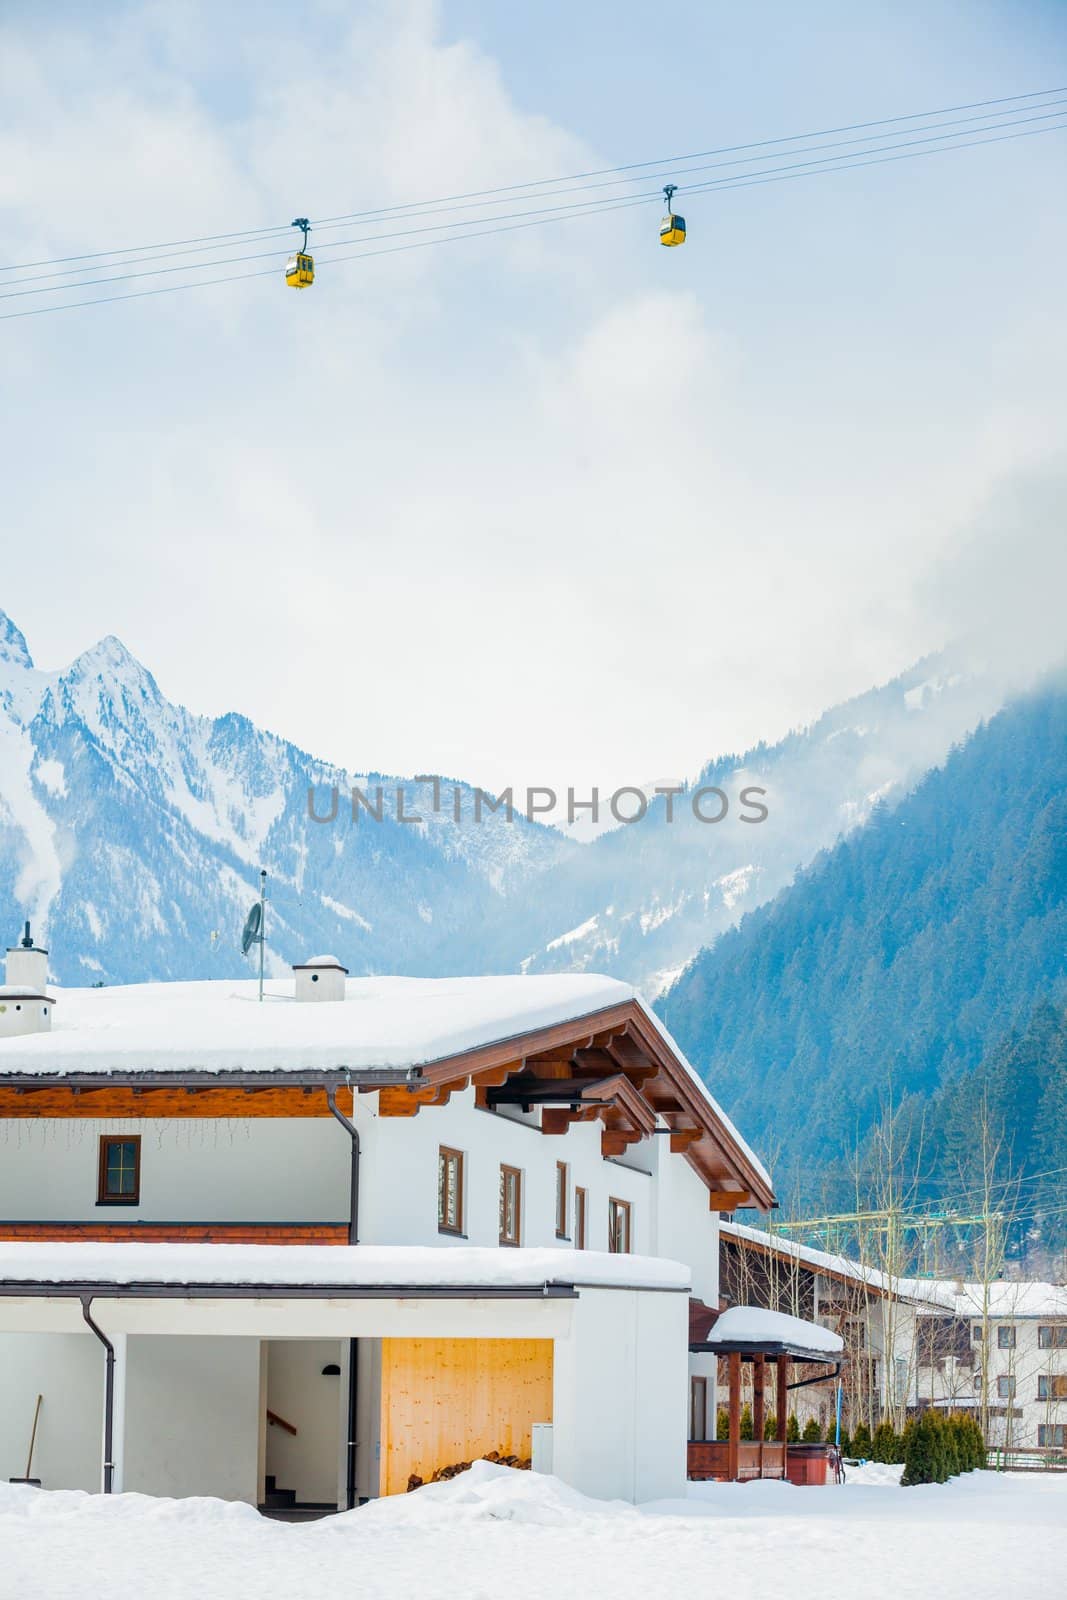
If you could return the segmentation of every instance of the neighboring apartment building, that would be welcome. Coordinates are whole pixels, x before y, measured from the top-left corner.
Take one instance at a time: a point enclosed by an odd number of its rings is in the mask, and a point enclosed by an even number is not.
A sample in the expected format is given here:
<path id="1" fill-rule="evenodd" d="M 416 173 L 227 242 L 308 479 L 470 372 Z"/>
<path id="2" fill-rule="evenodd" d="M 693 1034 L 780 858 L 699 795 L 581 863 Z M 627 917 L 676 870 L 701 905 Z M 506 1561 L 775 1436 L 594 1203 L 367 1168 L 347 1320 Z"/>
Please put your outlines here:
<path id="1" fill-rule="evenodd" d="M 988 1444 L 1013 1449 L 1042 1449 L 1067 1453 L 1067 1287 L 1032 1281 L 997 1280 L 989 1284 L 936 1282 L 927 1286 L 941 1308 L 939 1315 L 919 1322 L 920 1396 L 938 1404 L 970 1409 L 983 1419 Z"/>
<path id="2" fill-rule="evenodd" d="M 265 1505 L 284 1492 L 302 1505 L 347 1506 L 488 1451 L 541 1462 L 587 1493 L 639 1500 L 683 1492 L 686 1434 L 715 1414 L 715 1357 L 689 1351 L 690 1310 L 718 1307 L 718 1213 L 775 1203 L 769 1176 L 632 988 L 593 976 L 351 980 L 331 956 L 304 962 L 257 1001 L 254 983 L 198 982 L 47 992 L 47 954 L 27 941 L 8 955 L 7 987 L 0 991 L 0 1473 L 21 1474 L 36 1396 L 43 1395 L 33 1472 L 48 1486 L 215 1494 Z"/>

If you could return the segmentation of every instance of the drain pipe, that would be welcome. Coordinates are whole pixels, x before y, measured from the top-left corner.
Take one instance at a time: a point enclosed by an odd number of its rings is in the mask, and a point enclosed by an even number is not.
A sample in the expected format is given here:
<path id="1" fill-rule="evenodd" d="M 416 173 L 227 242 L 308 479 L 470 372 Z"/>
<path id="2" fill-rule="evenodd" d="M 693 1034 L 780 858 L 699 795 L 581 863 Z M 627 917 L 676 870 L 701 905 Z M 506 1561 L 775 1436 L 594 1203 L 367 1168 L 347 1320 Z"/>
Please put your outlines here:
<path id="1" fill-rule="evenodd" d="M 326 1099 L 329 1110 L 334 1117 L 348 1132 L 351 1142 L 349 1245 L 358 1244 L 360 1141 L 359 1132 L 355 1125 L 339 1108 L 336 1101 L 336 1089 L 331 1086 L 326 1088 Z"/>
<path id="2" fill-rule="evenodd" d="M 105 1494 L 112 1494 L 114 1464 L 113 1458 L 114 1408 L 114 1381 L 115 1353 L 113 1345 L 91 1316 L 92 1296 L 83 1294 L 80 1299 L 84 1321 L 104 1347 L 105 1351 L 104 1441 L 103 1490 Z"/>
<path id="3" fill-rule="evenodd" d="M 350 1338 L 348 1342 L 348 1376 L 346 1466 L 346 1508 L 352 1510 L 357 1502 L 357 1436 L 358 1354 L 358 1339 Z M 335 1088 L 327 1087 L 326 1100 L 331 1113 L 347 1131 L 351 1140 L 349 1245 L 358 1244 L 360 1143 L 359 1132 L 355 1125 L 337 1106 Z"/>

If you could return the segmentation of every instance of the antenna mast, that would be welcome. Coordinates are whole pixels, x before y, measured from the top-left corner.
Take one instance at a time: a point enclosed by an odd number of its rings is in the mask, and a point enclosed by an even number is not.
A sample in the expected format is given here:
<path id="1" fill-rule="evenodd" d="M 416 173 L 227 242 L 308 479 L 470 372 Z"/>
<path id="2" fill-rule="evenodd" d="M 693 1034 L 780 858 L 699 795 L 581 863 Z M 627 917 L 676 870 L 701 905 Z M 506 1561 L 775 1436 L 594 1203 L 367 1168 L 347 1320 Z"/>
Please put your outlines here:
<path id="1" fill-rule="evenodd" d="M 266 933 L 265 914 L 266 888 L 267 873 L 265 869 L 260 869 L 261 886 L 260 901 L 260 909 L 261 915 L 259 937 L 259 970 L 258 999 L 261 1004 L 263 1000 L 265 949 L 265 937 Z"/>

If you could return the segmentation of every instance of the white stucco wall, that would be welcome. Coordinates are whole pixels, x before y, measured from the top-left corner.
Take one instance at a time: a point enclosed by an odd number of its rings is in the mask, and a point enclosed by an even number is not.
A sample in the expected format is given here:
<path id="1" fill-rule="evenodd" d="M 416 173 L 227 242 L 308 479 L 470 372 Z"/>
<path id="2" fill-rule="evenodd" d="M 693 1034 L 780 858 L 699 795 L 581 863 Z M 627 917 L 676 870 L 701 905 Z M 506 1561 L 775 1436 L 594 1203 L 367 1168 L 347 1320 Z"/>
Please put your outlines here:
<path id="1" fill-rule="evenodd" d="M 157 1119 L 0 1119 L 0 1220 L 51 1221 L 347 1221 L 350 1140 L 333 1118 Z M 141 1134 L 141 1202 L 136 1206 L 97 1206 L 100 1135 Z"/>
<path id="2" fill-rule="evenodd" d="M 685 1494 L 688 1387 L 687 1339 L 688 1303 L 686 1295 L 640 1291 L 582 1290 L 569 1336 L 554 1341 L 553 1471 L 584 1494 L 638 1502 Z"/>
<path id="3" fill-rule="evenodd" d="M 7 1334 L 0 1337 L 0 1477 L 24 1476 L 36 1395 L 43 1394 L 32 1472 L 47 1489 L 100 1489 L 104 1374 L 104 1351 L 96 1338 L 87 1332 Z"/>
<path id="4" fill-rule="evenodd" d="M 125 1410 L 124 1489 L 163 1496 L 207 1495 L 257 1504 L 260 1394 L 260 1340 L 252 1338 L 149 1336 L 128 1336 Z"/>

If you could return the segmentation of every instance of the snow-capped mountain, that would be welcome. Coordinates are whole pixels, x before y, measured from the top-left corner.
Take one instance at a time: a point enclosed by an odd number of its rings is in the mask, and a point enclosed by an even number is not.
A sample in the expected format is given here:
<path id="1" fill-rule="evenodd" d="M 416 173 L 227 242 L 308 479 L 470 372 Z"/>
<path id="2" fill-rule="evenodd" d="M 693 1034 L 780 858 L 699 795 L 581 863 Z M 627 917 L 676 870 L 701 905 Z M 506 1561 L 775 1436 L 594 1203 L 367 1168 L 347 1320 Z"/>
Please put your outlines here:
<path id="1" fill-rule="evenodd" d="M 731 798 L 731 812 L 717 825 L 695 820 L 688 793 L 675 799 L 669 824 L 665 798 L 654 799 L 644 821 L 582 843 L 499 810 L 474 821 L 473 789 L 459 782 L 461 821 L 452 817 L 453 780 L 442 781 L 436 810 L 432 783 L 338 770 L 235 714 L 206 719 L 166 700 L 152 676 L 115 638 L 103 639 L 59 673 L 36 670 L 19 629 L 0 611 L 0 943 L 12 939 L 25 916 L 51 947 L 54 975 L 66 983 L 241 974 L 240 929 L 263 866 L 270 872 L 269 959 L 276 971 L 317 949 L 333 950 L 354 973 L 596 970 L 636 981 L 654 996 L 703 947 L 790 881 L 796 869 L 865 820 L 879 800 L 898 797 L 1002 702 L 1004 690 L 987 674 L 941 656 L 825 714 L 807 731 L 709 764 L 695 786 L 720 786 Z M 382 821 L 351 820 L 352 787 L 382 794 Z M 748 785 L 765 789 L 766 821 L 740 821 L 739 792 Z M 310 787 L 318 816 L 328 815 L 337 788 L 337 819 L 315 823 L 307 813 Z M 417 824 L 397 819 L 397 785 L 404 787 L 404 811 L 424 819 Z"/>
<path id="2" fill-rule="evenodd" d="M 1006 687 L 986 670 L 945 654 L 925 659 L 893 681 L 826 712 L 816 723 L 772 746 L 760 745 L 740 756 L 726 756 L 708 764 L 686 795 L 673 800 L 673 822 L 666 822 L 667 799 L 657 798 L 642 823 L 599 836 L 582 853 L 548 869 L 522 927 L 527 943 L 520 957 L 525 971 L 586 970 L 629 977 L 653 996 L 668 986 L 697 951 L 790 883 L 797 869 L 868 819 L 878 802 L 898 800 L 959 741 L 1002 706 Z M 697 821 L 688 796 L 703 786 L 722 788 L 732 807 L 720 823 Z M 766 821 L 738 821 L 737 798 L 748 785 L 765 789 Z M 704 811 L 715 815 L 714 801 Z"/>
<path id="3" fill-rule="evenodd" d="M 421 825 L 396 821 L 396 779 L 332 768 L 236 714 L 204 719 L 166 700 L 151 674 L 114 637 L 102 640 L 57 674 L 36 670 L 21 631 L 0 612 L 0 940 L 11 940 L 25 916 L 51 945 L 53 973 L 67 983 L 240 974 L 239 932 L 264 866 L 270 874 L 269 953 L 276 969 L 317 949 L 333 950 L 355 971 L 435 972 L 491 964 L 492 948 L 480 948 L 477 935 L 497 901 L 579 848 L 549 829 L 490 813 L 475 827 L 471 791 L 463 786 L 462 824 L 452 821 L 450 782 L 440 812 L 434 812 L 431 785 L 405 782 L 404 811 L 425 817 Z M 382 821 L 351 819 L 350 791 L 356 786 L 373 798 L 382 786 Z M 308 818 L 308 791 L 314 785 L 316 814 L 328 816 L 333 786 L 339 791 L 336 821 L 317 823 Z"/>

